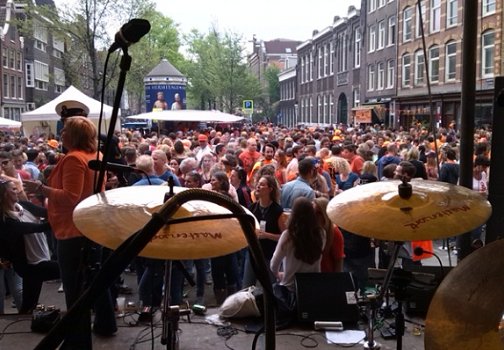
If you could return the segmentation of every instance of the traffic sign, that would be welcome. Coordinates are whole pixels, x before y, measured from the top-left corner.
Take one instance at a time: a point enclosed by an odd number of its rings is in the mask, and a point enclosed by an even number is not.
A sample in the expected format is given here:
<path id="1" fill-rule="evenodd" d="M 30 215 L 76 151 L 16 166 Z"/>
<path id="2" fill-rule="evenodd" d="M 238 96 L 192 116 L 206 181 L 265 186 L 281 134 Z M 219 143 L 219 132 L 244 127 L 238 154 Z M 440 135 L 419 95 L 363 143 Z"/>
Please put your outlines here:
<path id="1" fill-rule="evenodd" d="M 243 112 L 250 113 L 254 112 L 253 111 L 253 100 L 243 100 L 243 104 L 242 108 Z"/>

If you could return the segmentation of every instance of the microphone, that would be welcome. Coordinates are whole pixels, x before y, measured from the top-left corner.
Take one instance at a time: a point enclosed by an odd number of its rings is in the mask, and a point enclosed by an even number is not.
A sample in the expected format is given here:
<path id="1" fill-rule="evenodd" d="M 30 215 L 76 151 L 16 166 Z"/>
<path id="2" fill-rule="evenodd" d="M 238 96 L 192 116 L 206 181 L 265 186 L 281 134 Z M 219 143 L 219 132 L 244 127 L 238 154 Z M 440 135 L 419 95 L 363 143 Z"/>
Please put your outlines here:
<path id="1" fill-rule="evenodd" d="M 413 252 L 415 256 L 420 256 L 424 254 L 428 254 L 432 255 L 438 260 L 441 270 L 442 275 L 442 279 L 443 279 L 445 275 L 443 265 L 441 260 L 438 255 L 433 252 L 425 250 L 422 247 L 418 246 L 416 247 L 415 247 Z"/>
<path id="2" fill-rule="evenodd" d="M 115 163 L 105 162 L 105 169 L 111 171 L 119 173 L 135 171 L 139 172 L 146 176 L 149 185 L 151 185 L 151 183 L 150 179 L 148 175 L 145 171 L 139 169 L 131 166 Z M 98 171 L 99 171 L 102 163 L 102 161 L 94 159 L 88 162 L 88 166 L 91 170 Z"/>
<path id="3" fill-rule="evenodd" d="M 151 27 L 149 21 L 142 19 L 138 19 L 136 18 L 131 20 L 122 26 L 120 30 L 115 34 L 115 41 L 111 46 L 108 51 L 110 53 L 120 48 L 124 49 L 137 42 L 145 35 L 149 32 Z"/>

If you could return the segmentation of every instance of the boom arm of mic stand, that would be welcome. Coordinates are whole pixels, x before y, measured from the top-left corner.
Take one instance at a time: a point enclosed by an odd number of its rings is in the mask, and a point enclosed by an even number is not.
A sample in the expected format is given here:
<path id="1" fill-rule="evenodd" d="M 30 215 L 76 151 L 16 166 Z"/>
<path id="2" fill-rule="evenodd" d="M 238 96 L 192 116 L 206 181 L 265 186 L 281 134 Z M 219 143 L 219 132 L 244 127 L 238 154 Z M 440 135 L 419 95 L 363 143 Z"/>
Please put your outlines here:
<path id="1" fill-rule="evenodd" d="M 120 71 L 112 113 L 103 154 L 103 161 L 101 164 L 98 176 L 97 185 L 96 183 L 95 194 L 101 191 L 104 181 L 106 169 L 106 164 L 108 159 L 111 152 L 110 147 L 112 139 L 114 135 L 115 127 L 117 121 L 118 113 L 126 78 L 126 75 L 130 68 L 132 59 L 128 54 L 127 48 L 123 48 L 123 54 L 120 63 Z"/>
<path id="2" fill-rule="evenodd" d="M 120 275 L 134 257 L 138 255 L 157 233 L 184 203 L 193 200 L 205 200 L 213 202 L 226 208 L 236 215 L 245 234 L 252 256 L 257 267 L 257 277 L 263 286 L 265 299 L 264 308 L 264 314 L 266 335 L 265 339 L 266 350 L 275 350 L 275 321 L 273 291 L 264 257 L 255 233 L 255 228 L 253 222 L 242 207 L 229 198 L 218 193 L 199 189 L 191 189 L 176 194 L 163 205 L 158 213 L 154 213 L 152 219 L 139 231 L 134 234 L 117 248 L 102 266 L 102 268 L 91 284 L 63 317 L 40 342 L 35 349 L 37 350 L 56 349 L 63 339 L 66 329 L 71 326 L 73 319 L 89 308 L 99 295 L 112 284 L 116 277 Z"/>

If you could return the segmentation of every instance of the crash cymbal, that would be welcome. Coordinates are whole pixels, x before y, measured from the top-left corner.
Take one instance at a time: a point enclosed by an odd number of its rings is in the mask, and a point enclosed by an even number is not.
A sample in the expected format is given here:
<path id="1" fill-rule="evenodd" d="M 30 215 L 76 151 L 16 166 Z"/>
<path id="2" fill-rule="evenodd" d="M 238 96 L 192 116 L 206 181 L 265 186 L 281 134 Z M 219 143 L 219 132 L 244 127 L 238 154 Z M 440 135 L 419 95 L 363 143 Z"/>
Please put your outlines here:
<path id="1" fill-rule="evenodd" d="M 99 244 L 112 249 L 116 248 L 135 232 L 141 229 L 162 206 L 165 193 L 169 191 L 167 186 L 134 186 L 115 189 L 100 193 L 87 198 L 76 207 L 73 214 L 74 223 L 84 236 Z M 238 219 L 232 218 L 214 220 L 191 221 L 164 226 L 154 237 L 150 243 L 141 251 L 140 256 L 165 259 L 197 259 L 213 257 L 228 254 L 248 245 Z M 183 204 L 171 218 L 182 218 L 218 214 L 228 214 L 232 212 L 218 205 L 204 200 L 194 200 Z M 173 192 L 178 193 L 186 188 L 175 187 Z M 256 219 L 256 227 L 259 227 Z M 250 215 L 254 216 L 247 210 Z"/>
<path id="2" fill-rule="evenodd" d="M 504 307 L 504 240 L 499 240 L 477 250 L 461 261 L 444 279 L 438 288 L 430 304 L 426 321 L 425 338 L 425 350 L 436 350 L 455 349 L 462 350 L 489 350 L 504 349 L 504 340 L 499 332 L 499 324 L 501 324 Z"/>
<path id="3" fill-rule="evenodd" d="M 470 231 L 486 222 L 491 213 L 491 205 L 485 198 L 478 193 L 467 188 L 446 183 L 433 181 L 417 180 L 412 180 L 412 196 L 408 199 L 404 199 L 399 196 L 398 191 L 399 180 L 383 181 L 358 186 L 340 193 L 329 202 L 327 212 L 330 219 L 336 224 L 347 231 L 364 236 L 385 240 L 403 241 L 439 239 L 456 235 Z"/>

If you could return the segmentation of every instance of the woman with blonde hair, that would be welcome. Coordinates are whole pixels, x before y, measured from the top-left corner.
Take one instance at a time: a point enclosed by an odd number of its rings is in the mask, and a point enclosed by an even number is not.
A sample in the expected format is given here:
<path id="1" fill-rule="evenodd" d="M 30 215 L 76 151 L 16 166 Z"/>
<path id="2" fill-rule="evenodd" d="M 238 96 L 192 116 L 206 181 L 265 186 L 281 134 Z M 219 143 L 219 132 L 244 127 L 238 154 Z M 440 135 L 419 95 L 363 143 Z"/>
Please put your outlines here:
<path id="1" fill-rule="evenodd" d="M 69 310 L 81 295 L 84 281 L 82 268 L 83 258 L 83 252 L 94 252 L 98 255 L 101 250 L 98 246 L 88 240 L 76 227 L 73 220 L 73 211 L 80 202 L 94 193 L 94 184 L 95 172 L 88 167 L 88 162 L 101 157 L 97 149 L 98 134 L 95 125 L 83 115 L 65 118 L 61 136 L 63 147 L 68 151 L 53 169 L 46 186 L 39 181 L 25 181 L 24 185 L 27 192 L 41 194 L 48 198 L 48 218 L 57 241 L 57 254 L 66 302 L 66 306 Z M 90 311 L 83 312 L 65 336 L 65 341 L 60 349 L 92 348 L 91 327 L 91 316 Z M 108 290 L 99 297 L 94 307 L 95 313 L 93 332 L 104 335 L 111 335 L 117 331 L 113 306 Z"/>
<path id="2" fill-rule="evenodd" d="M 336 162 L 336 169 L 335 169 L 337 173 L 336 178 L 336 184 L 335 188 L 334 195 L 336 195 L 359 184 L 359 175 L 351 171 L 350 164 L 345 160 Z"/>
<path id="3" fill-rule="evenodd" d="M 212 175 L 212 170 L 215 163 L 214 156 L 211 154 L 204 154 L 201 160 L 198 168 L 201 175 L 204 183 L 209 183 L 211 179 Z"/>
<path id="4" fill-rule="evenodd" d="M 374 162 L 370 161 L 364 161 L 362 171 L 360 177 L 360 184 L 365 184 L 374 182 L 378 181 L 377 176 L 377 168 Z"/>

